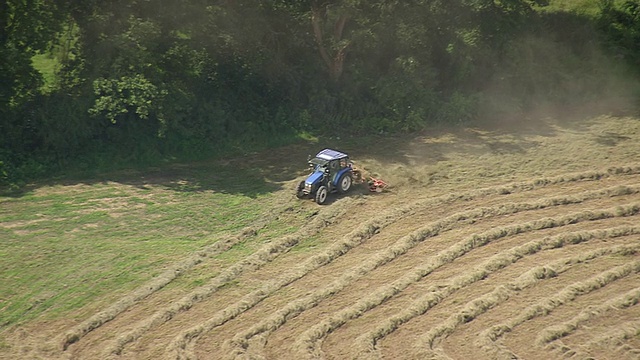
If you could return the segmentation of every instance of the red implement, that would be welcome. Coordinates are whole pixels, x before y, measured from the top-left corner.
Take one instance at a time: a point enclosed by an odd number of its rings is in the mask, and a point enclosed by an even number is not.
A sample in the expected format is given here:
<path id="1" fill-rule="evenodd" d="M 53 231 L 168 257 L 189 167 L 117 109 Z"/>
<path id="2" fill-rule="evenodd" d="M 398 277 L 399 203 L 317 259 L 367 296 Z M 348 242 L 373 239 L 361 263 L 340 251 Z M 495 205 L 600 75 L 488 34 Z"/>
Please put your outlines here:
<path id="1" fill-rule="evenodd" d="M 382 192 L 385 187 L 387 187 L 388 184 L 382 180 L 371 177 L 370 177 L 368 181 L 369 189 L 372 192 Z"/>

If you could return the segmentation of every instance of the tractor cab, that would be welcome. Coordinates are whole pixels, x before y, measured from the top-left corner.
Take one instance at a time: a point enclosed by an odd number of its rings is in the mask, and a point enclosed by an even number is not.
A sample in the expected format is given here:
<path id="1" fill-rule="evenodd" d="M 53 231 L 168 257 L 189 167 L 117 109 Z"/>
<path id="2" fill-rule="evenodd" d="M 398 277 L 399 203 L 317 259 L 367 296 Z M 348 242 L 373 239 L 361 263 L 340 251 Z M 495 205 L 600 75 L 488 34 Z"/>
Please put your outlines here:
<path id="1" fill-rule="evenodd" d="M 310 157 L 308 161 L 309 165 L 312 170 L 311 174 L 305 180 L 300 182 L 297 189 L 297 193 L 298 198 L 309 197 L 313 199 L 319 204 L 324 204 L 326 200 L 328 193 L 337 192 L 344 193 L 348 191 L 352 184 L 352 177 L 353 169 L 348 155 L 339 151 L 330 149 L 325 149 L 318 153 L 315 157 Z"/>

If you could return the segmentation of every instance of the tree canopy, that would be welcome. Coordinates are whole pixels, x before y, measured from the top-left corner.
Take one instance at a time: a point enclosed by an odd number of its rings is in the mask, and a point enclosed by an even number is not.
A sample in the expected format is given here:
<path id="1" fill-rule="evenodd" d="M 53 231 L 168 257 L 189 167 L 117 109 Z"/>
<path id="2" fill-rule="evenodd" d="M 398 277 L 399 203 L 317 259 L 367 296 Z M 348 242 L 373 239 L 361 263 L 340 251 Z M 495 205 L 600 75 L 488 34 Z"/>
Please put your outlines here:
<path id="1" fill-rule="evenodd" d="M 410 131 L 423 130 L 433 124 L 471 122 L 486 106 L 488 96 L 498 89 L 513 109 L 523 109 L 539 100 L 574 99 L 559 93 L 565 84 L 536 74 L 532 70 L 558 49 L 565 57 L 549 74 L 568 73 L 577 78 L 597 65 L 581 60 L 595 36 L 599 46 L 609 46 L 613 58 L 622 54 L 635 69 L 640 67 L 637 45 L 640 19 L 638 1 L 602 1 L 601 13 L 595 21 L 577 18 L 572 29 L 542 10 L 548 3 L 543 0 L 342 0 L 253 1 L 249 0 L 185 1 L 124 0 L 82 1 L 8 0 L 0 4 L 0 176 L 6 179 L 25 163 L 28 173 L 77 161 L 89 154 L 122 152 L 141 158 L 196 151 L 205 153 L 235 142 L 259 141 L 267 136 L 308 131 L 320 133 Z M 56 68 L 46 87 L 41 66 L 32 61 L 38 53 Z M 528 56 L 522 40 L 531 41 L 540 58 Z M 588 97 L 591 89 L 585 82 L 581 95 Z M 569 39 L 567 33 L 584 32 Z"/>

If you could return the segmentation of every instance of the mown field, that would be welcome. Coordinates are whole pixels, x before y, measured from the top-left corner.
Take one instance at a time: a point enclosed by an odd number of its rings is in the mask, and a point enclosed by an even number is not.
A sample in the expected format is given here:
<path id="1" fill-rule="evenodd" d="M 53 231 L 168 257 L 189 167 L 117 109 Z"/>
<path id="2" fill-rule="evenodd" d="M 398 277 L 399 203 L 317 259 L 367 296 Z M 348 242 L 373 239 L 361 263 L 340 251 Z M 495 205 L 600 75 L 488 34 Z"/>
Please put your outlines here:
<path id="1" fill-rule="evenodd" d="M 441 128 L 410 137 L 321 139 L 232 159 L 102 175 L 92 179 L 71 179 L 34 184 L 22 193 L 0 199 L 0 359 L 394 359 L 597 358 L 638 359 L 640 349 L 640 118 L 600 116 L 572 120 L 522 119 L 518 124 L 481 124 L 471 127 Z M 293 188 L 305 173 L 306 155 L 331 146 L 349 153 L 358 166 L 390 183 L 389 191 L 371 195 L 361 186 L 323 206 L 295 199 Z"/>

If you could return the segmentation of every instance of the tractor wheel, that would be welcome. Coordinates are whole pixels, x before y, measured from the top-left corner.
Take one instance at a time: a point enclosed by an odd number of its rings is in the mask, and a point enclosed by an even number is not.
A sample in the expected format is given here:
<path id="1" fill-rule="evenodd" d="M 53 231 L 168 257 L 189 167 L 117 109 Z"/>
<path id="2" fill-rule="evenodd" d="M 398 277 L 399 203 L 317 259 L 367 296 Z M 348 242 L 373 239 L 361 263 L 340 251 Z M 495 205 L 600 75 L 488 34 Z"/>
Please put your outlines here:
<path id="1" fill-rule="evenodd" d="M 305 185 L 305 181 L 302 181 L 298 184 L 296 194 L 297 198 L 301 199 L 305 197 L 305 194 L 303 190 Z"/>
<path id="2" fill-rule="evenodd" d="M 316 203 L 320 205 L 324 204 L 326 201 L 328 193 L 328 190 L 326 186 L 322 185 L 317 189 L 315 199 Z"/>
<path id="3" fill-rule="evenodd" d="M 338 188 L 340 193 L 346 193 L 351 187 L 352 183 L 352 179 L 351 174 L 347 173 L 343 174 L 339 181 L 339 183 Z"/>

